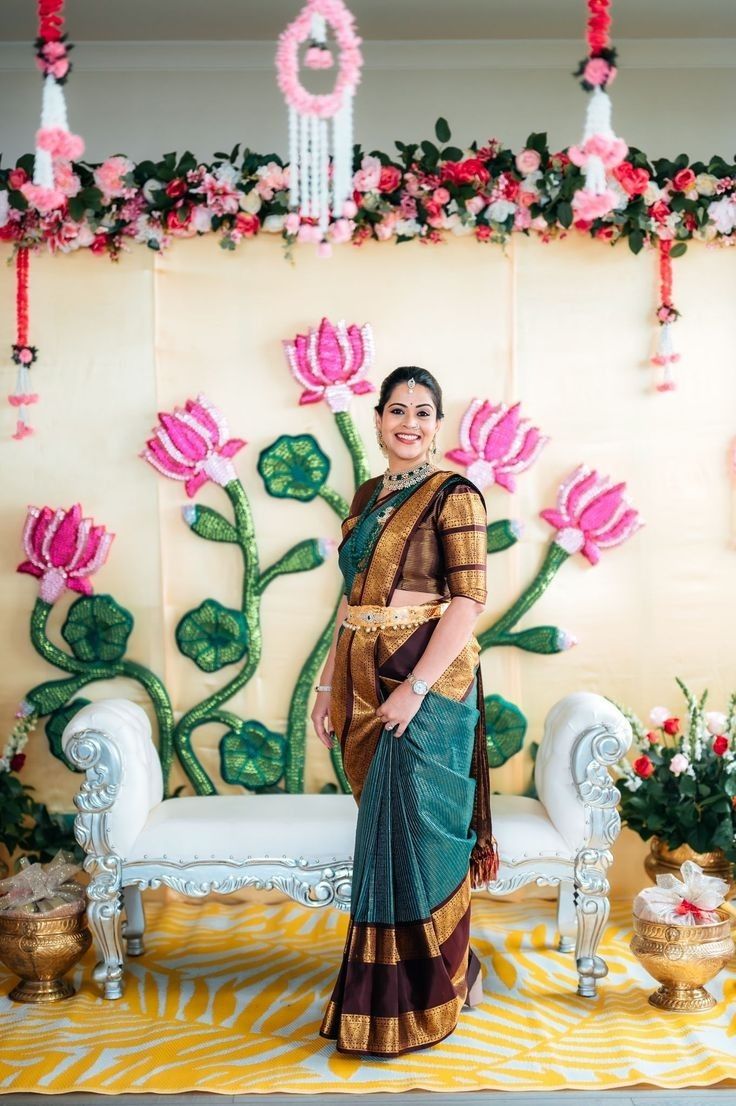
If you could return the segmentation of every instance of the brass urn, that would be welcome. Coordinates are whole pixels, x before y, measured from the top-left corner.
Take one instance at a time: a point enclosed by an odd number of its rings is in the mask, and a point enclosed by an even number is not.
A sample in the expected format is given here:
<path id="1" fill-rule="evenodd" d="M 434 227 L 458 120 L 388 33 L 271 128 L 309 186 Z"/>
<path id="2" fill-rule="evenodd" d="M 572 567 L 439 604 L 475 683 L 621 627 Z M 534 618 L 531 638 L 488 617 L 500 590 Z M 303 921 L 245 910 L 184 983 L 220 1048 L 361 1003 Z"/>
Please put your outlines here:
<path id="1" fill-rule="evenodd" d="M 52 1003 L 74 995 L 74 986 L 63 977 L 77 962 L 91 945 L 91 935 L 85 919 L 85 901 L 81 898 L 78 903 L 69 904 L 67 912 L 50 917 L 44 914 L 12 913 L 0 913 L 0 960 L 22 981 L 10 991 L 9 996 L 14 1001 L 32 1003 Z"/>
<path id="2" fill-rule="evenodd" d="M 657 874 L 671 874 L 679 878 L 682 864 L 689 859 L 698 865 L 706 875 L 723 879 L 729 884 L 729 896 L 734 888 L 734 868 L 720 848 L 704 853 L 695 852 L 689 845 L 684 844 L 674 849 L 669 848 L 665 842 L 655 836 L 650 839 L 650 851 L 644 861 L 645 870 L 650 879 L 655 883 Z"/>
<path id="3" fill-rule="evenodd" d="M 693 926 L 654 922 L 634 917 L 634 934 L 629 946 L 646 969 L 662 986 L 648 998 L 649 1003 L 660 1009 L 688 1013 L 704 1012 L 712 1008 L 717 1002 L 703 986 L 713 979 L 734 954 L 734 944 L 731 934 L 731 921 L 727 912 L 719 908 L 716 912 L 720 920 L 717 924 Z"/>

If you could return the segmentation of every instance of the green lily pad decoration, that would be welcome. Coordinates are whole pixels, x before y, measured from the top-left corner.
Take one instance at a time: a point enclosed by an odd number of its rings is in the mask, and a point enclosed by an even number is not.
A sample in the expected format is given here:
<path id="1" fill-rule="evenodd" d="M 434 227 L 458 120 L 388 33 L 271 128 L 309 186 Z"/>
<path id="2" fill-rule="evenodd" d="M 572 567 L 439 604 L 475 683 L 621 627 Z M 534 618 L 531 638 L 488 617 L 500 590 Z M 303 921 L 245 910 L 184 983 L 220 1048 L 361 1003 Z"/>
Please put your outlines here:
<path id="1" fill-rule="evenodd" d="M 201 670 L 210 673 L 241 660 L 247 651 L 249 635 L 246 619 L 241 611 L 226 608 L 214 599 L 206 599 L 198 608 L 185 614 L 176 627 L 175 636 L 180 651 L 195 662 Z"/>
<path id="2" fill-rule="evenodd" d="M 61 632 L 77 659 L 86 662 L 108 662 L 120 660 L 125 654 L 128 640 L 134 624 L 133 616 L 109 595 L 80 596 L 71 606 Z"/>
<path id="3" fill-rule="evenodd" d="M 64 754 L 61 740 L 64 729 L 74 716 L 81 710 L 83 706 L 88 705 L 90 701 L 84 698 L 77 698 L 52 712 L 45 725 L 45 731 L 49 742 L 50 750 L 54 756 L 58 759 L 71 771 L 79 773 L 83 771 L 71 763 Z"/>
<path id="4" fill-rule="evenodd" d="M 225 782 L 252 790 L 259 790 L 275 786 L 284 775 L 286 742 L 282 735 L 269 730 L 258 721 L 245 721 L 237 730 L 228 731 L 220 742 L 221 775 Z"/>
<path id="5" fill-rule="evenodd" d="M 522 749 L 527 727 L 526 717 L 519 708 L 499 695 L 491 695 L 484 698 L 486 731 L 489 764 L 491 768 L 499 768 Z"/>
<path id="6" fill-rule="evenodd" d="M 325 483 L 330 471 L 330 459 L 323 453 L 313 435 L 306 434 L 294 436 L 283 435 L 259 454 L 258 470 L 270 495 L 281 498 L 293 498 L 306 503 L 316 497 Z"/>

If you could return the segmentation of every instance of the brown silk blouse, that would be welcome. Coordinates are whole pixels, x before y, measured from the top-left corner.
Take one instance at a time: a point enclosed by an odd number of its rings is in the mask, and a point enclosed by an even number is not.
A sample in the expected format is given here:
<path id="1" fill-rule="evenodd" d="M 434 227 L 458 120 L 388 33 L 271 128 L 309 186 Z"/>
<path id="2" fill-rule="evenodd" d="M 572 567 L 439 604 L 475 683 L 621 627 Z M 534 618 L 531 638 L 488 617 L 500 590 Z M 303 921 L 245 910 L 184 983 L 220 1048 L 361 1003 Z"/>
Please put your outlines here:
<path id="1" fill-rule="evenodd" d="M 486 532 L 487 520 L 484 500 L 477 488 L 468 483 L 441 490 L 409 539 L 396 589 L 438 594 L 447 599 L 457 596 L 466 596 L 482 603 L 486 602 Z M 358 488 L 350 508 L 349 518 L 361 513 L 381 476 L 369 479 Z M 390 516 L 385 525 L 391 526 Z"/>

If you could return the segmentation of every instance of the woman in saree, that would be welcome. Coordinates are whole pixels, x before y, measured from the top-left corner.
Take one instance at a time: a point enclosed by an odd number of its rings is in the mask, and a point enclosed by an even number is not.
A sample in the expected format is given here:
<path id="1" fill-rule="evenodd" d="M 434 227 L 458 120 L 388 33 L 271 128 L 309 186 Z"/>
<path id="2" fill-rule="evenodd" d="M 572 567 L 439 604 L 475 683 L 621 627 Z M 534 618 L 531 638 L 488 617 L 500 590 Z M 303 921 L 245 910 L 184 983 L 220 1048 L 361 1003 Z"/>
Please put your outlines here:
<path id="1" fill-rule="evenodd" d="M 478 642 L 471 631 L 486 601 L 486 512 L 482 494 L 466 477 L 434 466 L 435 438 L 443 416 L 441 389 L 425 369 L 400 367 L 384 379 L 374 414 L 379 443 L 389 462 L 385 473 L 360 485 L 343 526 L 338 558 L 345 583 L 333 641 L 320 678 L 312 719 L 318 735 L 326 746 L 339 741 L 345 773 L 358 805 L 350 918 L 341 968 L 319 1032 L 342 1052 L 394 1056 L 437 1043 L 455 1030 L 462 1005 L 476 1005 L 482 994 L 481 965 L 469 945 L 471 889 L 496 877 L 497 853 L 491 829 L 488 769 Z"/>

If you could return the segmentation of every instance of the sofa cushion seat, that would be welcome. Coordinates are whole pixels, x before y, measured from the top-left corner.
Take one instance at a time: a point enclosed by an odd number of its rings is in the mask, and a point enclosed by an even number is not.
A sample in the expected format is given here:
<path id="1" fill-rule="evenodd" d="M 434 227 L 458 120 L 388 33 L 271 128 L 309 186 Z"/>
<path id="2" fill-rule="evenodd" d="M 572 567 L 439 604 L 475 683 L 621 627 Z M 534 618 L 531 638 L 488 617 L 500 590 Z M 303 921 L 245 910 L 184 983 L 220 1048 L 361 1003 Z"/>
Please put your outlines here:
<path id="1" fill-rule="evenodd" d="M 185 797 L 163 801 L 151 809 L 143 828 L 128 852 L 126 860 L 167 860 L 178 863 L 212 859 L 237 862 L 265 858 L 279 860 L 284 857 L 305 861 L 310 864 L 352 861 L 357 808 L 352 795 L 312 794 L 288 795 L 266 795 Z"/>
<path id="2" fill-rule="evenodd" d="M 501 863 L 513 865 L 536 858 L 572 860 L 573 853 L 561 835 L 551 822 L 544 806 L 539 800 L 526 797 L 494 794 L 490 799 L 493 818 L 493 831 L 498 843 Z"/>

